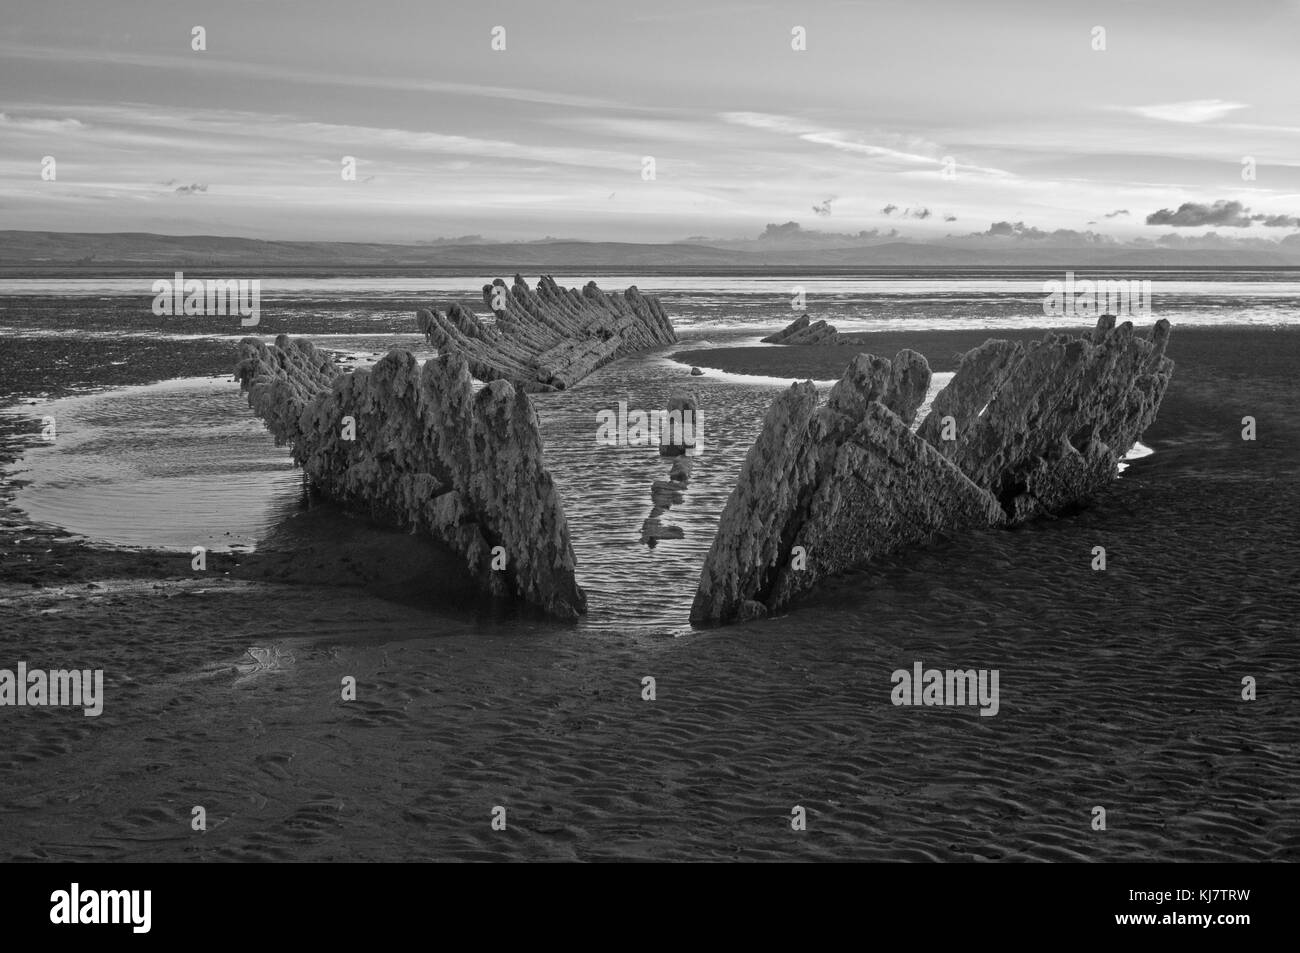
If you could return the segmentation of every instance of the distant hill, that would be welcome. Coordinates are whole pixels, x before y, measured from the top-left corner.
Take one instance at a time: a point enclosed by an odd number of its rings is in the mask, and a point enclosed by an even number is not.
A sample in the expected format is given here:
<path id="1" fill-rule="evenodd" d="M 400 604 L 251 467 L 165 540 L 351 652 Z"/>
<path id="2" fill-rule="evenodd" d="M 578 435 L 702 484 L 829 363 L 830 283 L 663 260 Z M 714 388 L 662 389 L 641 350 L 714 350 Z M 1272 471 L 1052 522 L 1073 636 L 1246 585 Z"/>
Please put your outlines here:
<path id="1" fill-rule="evenodd" d="M 572 241 L 525 243 L 407 244 L 272 241 L 218 236 L 171 236 L 146 233 L 67 233 L 0 230 L 0 266 L 12 269 L 25 265 L 101 267 L 146 266 L 152 269 L 176 266 L 311 267 L 348 266 L 517 269 L 587 264 L 614 268 L 632 262 L 644 267 L 663 267 L 731 264 L 747 256 L 705 246 L 680 244 L 589 243 Z"/>
<path id="2" fill-rule="evenodd" d="M 543 270 L 721 272 L 795 268 L 804 270 L 900 267 L 1300 267 L 1300 241 L 1278 245 L 1276 250 L 1251 247 L 1216 249 L 1185 249 L 1099 245 L 1064 247 L 1021 242 L 975 247 L 968 243 L 930 243 L 891 241 L 873 244 L 769 246 L 760 241 L 743 243 L 744 249 L 699 243 L 638 243 L 555 241 L 506 243 L 416 244 L 275 241 L 219 236 L 174 236 L 145 233 L 72 233 L 0 230 L 0 268 L 6 275 L 152 273 L 174 269 L 240 269 L 251 273 L 282 271 L 336 273 L 413 271 L 500 274 Z"/>

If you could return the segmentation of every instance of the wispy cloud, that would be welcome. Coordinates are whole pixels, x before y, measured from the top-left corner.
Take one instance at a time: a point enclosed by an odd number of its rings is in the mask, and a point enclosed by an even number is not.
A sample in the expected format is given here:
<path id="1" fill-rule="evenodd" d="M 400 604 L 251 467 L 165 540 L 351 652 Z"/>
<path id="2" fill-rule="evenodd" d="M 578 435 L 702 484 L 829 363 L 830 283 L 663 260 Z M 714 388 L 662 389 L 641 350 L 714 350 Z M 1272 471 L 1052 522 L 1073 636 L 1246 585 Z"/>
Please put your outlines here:
<path id="1" fill-rule="evenodd" d="M 0 126 L 10 131 L 26 131 L 42 133 L 61 133 L 72 132 L 83 128 L 83 124 L 75 118 L 54 118 L 15 116 L 0 111 Z"/>
<path id="2" fill-rule="evenodd" d="M 797 138 L 802 141 L 825 146 L 862 156 L 912 165 L 940 165 L 939 157 L 908 152 L 876 143 L 853 138 L 844 132 L 810 124 L 790 117 L 756 112 L 727 112 L 720 115 L 721 120 L 730 124 L 776 133 Z"/>
<path id="3" fill-rule="evenodd" d="M 1140 106 L 1120 107 L 1126 111 L 1147 118 L 1182 123 L 1204 123 L 1222 118 L 1237 110 L 1248 108 L 1247 104 L 1214 99 L 1204 99 L 1172 103 Z"/>
<path id="4" fill-rule="evenodd" d="M 422 78 L 348 74 L 337 70 L 311 71 L 264 63 L 180 55 L 8 44 L 0 43 L 0 57 L 82 65 L 89 63 L 145 69 L 216 73 L 242 78 L 253 78 L 305 84 L 427 93 L 508 100 L 582 108 L 632 108 L 618 102 L 598 97 L 549 91 L 437 80 Z"/>
<path id="5" fill-rule="evenodd" d="M 214 155 L 231 151 L 265 155 L 284 154 L 286 147 L 294 146 L 294 156 L 300 156 L 304 145 L 313 148 L 319 157 L 364 152 L 383 154 L 398 152 L 414 155 L 475 158 L 485 160 L 507 160 L 584 168 L 639 169 L 640 156 L 629 151 L 581 145 L 537 145 L 506 139 L 493 139 L 411 129 L 319 122 L 292 115 L 231 110 L 166 108 L 141 103 L 110 106 L 69 106 L 88 121 L 54 118 L 28 121 L 18 126 L 24 131 L 48 133 L 79 132 L 91 137 L 103 148 L 129 148 Z M 60 107 L 48 107 L 48 112 L 57 112 Z"/>

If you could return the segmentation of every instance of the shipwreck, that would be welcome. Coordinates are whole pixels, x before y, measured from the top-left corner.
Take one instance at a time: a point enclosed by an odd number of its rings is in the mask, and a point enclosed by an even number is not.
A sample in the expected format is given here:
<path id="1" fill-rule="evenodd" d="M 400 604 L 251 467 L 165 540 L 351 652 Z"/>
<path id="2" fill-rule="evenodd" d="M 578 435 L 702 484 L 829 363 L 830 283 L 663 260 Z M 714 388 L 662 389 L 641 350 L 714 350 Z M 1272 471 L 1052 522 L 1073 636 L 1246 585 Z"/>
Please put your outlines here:
<path id="1" fill-rule="evenodd" d="M 657 298 L 643 295 L 633 286 L 620 294 L 606 294 L 590 281 L 581 290 L 561 288 L 550 276 L 542 276 L 533 290 L 519 274 L 510 288 L 500 278 L 482 288 L 483 303 L 493 312 L 494 321 L 483 321 L 470 309 L 454 302 L 445 311 L 426 309 L 417 312 L 417 327 L 440 352 L 459 355 L 465 360 L 471 373 L 481 381 L 504 380 L 527 392 L 551 392 L 571 387 L 600 367 L 629 354 L 678 341 L 672 323 Z"/>
<path id="2" fill-rule="evenodd" d="M 1089 498 L 1116 475 L 1118 464 L 1154 419 L 1174 369 L 1165 352 L 1171 327 L 1159 320 L 1145 339 L 1105 314 L 1092 332 L 1079 337 L 1053 333 L 1027 346 L 993 339 L 967 353 L 919 426 L 911 426 L 931 380 L 924 357 L 906 349 L 891 361 L 859 354 L 821 406 L 811 381 L 793 385 L 773 401 L 721 517 L 718 531 L 705 562 L 691 610 L 691 622 L 702 627 L 765 617 L 825 578 L 942 533 L 1006 525 L 1062 511 Z"/>
<path id="3" fill-rule="evenodd" d="M 482 589 L 495 595 L 518 598 L 562 619 L 575 619 L 586 610 L 586 598 L 575 578 L 575 559 L 561 500 L 543 461 L 543 446 L 536 415 L 526 393 L 504 380 L 495 380 L 475 392 L 465 359 L 455 354 L 442 354 L 420 365 L 408 351 L 393 350 L 371 368 L 345 373 L 309 341 L 280 335 L 270 347 L 255 337 L 242 340 L 235 374 L 252 407 L 280 445 L 289 445 L 294 461 L 318 490 L 331 499 L 387 522 L 440 540 L 464 557 L 468 570 Z"/>

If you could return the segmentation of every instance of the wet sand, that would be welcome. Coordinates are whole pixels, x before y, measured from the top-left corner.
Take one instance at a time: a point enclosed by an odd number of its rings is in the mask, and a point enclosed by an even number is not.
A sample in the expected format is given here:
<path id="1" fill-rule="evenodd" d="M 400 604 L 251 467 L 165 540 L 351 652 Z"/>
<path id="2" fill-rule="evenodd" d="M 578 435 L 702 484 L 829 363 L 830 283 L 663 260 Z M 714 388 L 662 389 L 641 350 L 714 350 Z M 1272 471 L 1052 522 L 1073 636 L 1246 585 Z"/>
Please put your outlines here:
<path id="1" fill-rule="evenodd" d="M 859 344 L 829 346 L 803 345 L 762 345 L 681 349 L 671 356 L 683 364 L 742 374 L 821 380 L 837 380 L 850 361 L 863 351 L 892 359 L 901 349 L 910 348 L 924 354 L 933 372 L 954 372 L 962 354 L 991 338 L 1027 343 L 1042 338 L 1049 330 L 998 329 L 994 330 L 975 329 L 956 331 L 918 331 L 854 332 Z M 1211 374 L 1219 371 L 1239 374 L 1248 369 L 1266 351 L 1277 345 L 1286 359 L 1297 345 L 1297 328 L 1185 328 L 1175 327 L 1169 353 L 1176 361 L 1185 360 Z M 1138 323 L 1137 333 L 1147 335 L 1149 324 Z M 1061 333 L 1080 334 L 1083 328 L 1067 328 Z"/>
<path id="2" fill-rule="evenodd" d="M 8 511 L 0 528 L 0 626 L 6 660 L 105 669 L 105 714 L 88 719 L 78 710 L 4 708 L 0 779 L 6 791 L 0 858 L 179 860 L 543 859 L 1300 860 L 1300 717 L 1292 690 L 1300 673 L 1300 561 L 1295 532 L 1300 496 L 1300 426 L 1294 418 L 1297 331 L 1175 330 L 1169 352 L 1178 366 L 1159 418 L 1143 440 L 1154 448 L 1088 508 L 1068 518 L 939 542 L 834 581 L 780 619 L 672 638 L 575 631 L 461 595 L 461 609 L 409 596 L 411 578 L 455 578 L 436 552 L 412 539 L 404 549 L 358 522 L 350 540 L 304 532 L 257 556 L 213 554 L 202 581 L 174 554 L 112 550 L 69 541 Z M 1001 711 L 989 719 L 967 709 L 893 707 L 889 673 L 920 659 L 927 666 L 1000 669 Z M 807 355 L 815 347 L 693 350 L 680 361 L 752 373 L 835 378 L 852 354 Z M 177 344 L 121 371 L 84 375 L 70 362 L 56 382 L 61 389 L 203 373 L 197 353 Z M 931 333 L 881 336 L 878 354 L 913 346 L 938 370 L 968 337 Z M 1091 546 L 1107 547 L 1108 570 L 1090 571 Z M 1241 416 L 1256 416 L 1259 440 L 1241 441 Z M 207 808 L 208 832 L 190 830 L 192 806 Z M 794 804 L 808 810 L 808 831 L 789 829 Z M 358 700 L 340 701 L 342 676 L 357 678 Z M 1258 701 L 1241 701 L 1242 677 L 1258 679 Z M 1095 805 L 1107 807 L 1108 830 L 1090 829 Z M 492 830 L 491 809 L 506 806 L 508 830 Z M 641 699 L 645 675 L 657 679 L 657 700 Z"/>

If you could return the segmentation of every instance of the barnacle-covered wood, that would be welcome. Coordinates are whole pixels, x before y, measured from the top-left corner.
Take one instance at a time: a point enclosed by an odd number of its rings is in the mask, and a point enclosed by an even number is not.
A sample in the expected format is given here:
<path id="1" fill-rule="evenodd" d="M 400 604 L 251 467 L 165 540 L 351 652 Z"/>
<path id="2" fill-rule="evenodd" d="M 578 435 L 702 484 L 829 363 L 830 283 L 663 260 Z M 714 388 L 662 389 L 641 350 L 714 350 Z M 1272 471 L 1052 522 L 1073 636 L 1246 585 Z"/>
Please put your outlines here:
<path id="1" fill-rule="evenodd" d="M 813 321 L 806 315 L 801 315 L 783 329 L 761 339 L 763 343 L 791 345 L 817 345 L 830 346 L 846 343 L 835 327 L 824 320 Z"/>
<path id="2" fill-rule="evenodd" d="M 526 394 L 504 381 L 491 382 L 475 393 L 464 359 L 446 353 L 428 361 L 421 367 L 408 351 L 394 350 L 370 368 L 344 373 L 308 341 L 280 335 L 271 347 L 254 337 L 242 340 L 236 374 L 252 408 L 320 491 L 335 500 L 410 530 L 429 534 L 461 553 L 480 586 L 493 594 L 518 597 L 561 618 L 575 618 L 586 609 L 585 595 L 574 580 L 575 559 L 560 498 L 543 463 L 543 448 L 535 413 Z"/>
<path id="3" fill-rule="evenodd" d="M 1168 320 L 1158 320 L 1145 338 L 1137 335 L 1130 321 L 1116 326 L 1114 315 L 1103 315 L 1092 332 L 1081 336 L 1054 333 L 1027 346 L 992 340 L 966 354 L 946 388 L 937 395 L 918 433 L 978 484 L 993 493 L 1013 522 L 1057 511 L 1084 500 L 1115 476 L 1118 464 L 1154 420 L 1173 372 L 1173 362 L 1164 355 L 1171 331 Z"/>
<path id="4" fill-rule="evenodd" d="M 968 352 L 915 431 L 910 427 L 931 381 L 928 365 L 920 355 L 904 350 L 892 361 L 859 354 L 819 408 L 813 383 L 795 384 L 773 402 L 722 515 L 718 531 L 703 568 L 691 615 L 694 625 L 721 624 L 766 616 L 823 578 L 941 533 L 1012 523 L 1063 510 L 1087 499 L 1116 475 L 1118 464 L 1155 418 L 1174 366 L 1164 354 L 1170 333 L 1168 321 L 1158 321 L 1145 339 L 1107 314 L 1084 336 L 1052 334 L 1027 346 L 993 339 Z"/>
<path id="5" fill-rule="evenodd" d="M 737 485 L 724 509 L 715 539 L 705 562 L 690 615 L 693 625 L 715 625 L 767 616 L 824 578 L 939 533 L 999 524 L 1004 516 L 994 500 L 908 427 L 925 395 L 931 374 L 923 356 L 904 350 L 892 361 L 859 354 L 820 407 L 813 382 L 796 383 L 776 398 L 743 465 Z"/>
<path id="6" fill-rule="evenodd" d="M 483 302 L 496 315 L 493 322 L 482 321 L 469 309 L 457 303 L 442 311 L 430 308 L 417 312 L 417 327 L 440 352 L 462 355 L 474 377 L 486 381 L 504 379 L 527 392 L 545 392 L 569 388 L 598 368 L 623 356 L 677 341 L 671 322 L 657 298 L 642 295 L 634 286 L 619 294 L 605 294 L 591 281 L 580 290 L 562 288 L 549 276 L 542 277 L 533 290 L 519 274 L 509 289 L 501 278 L 483 287 Z"/>

